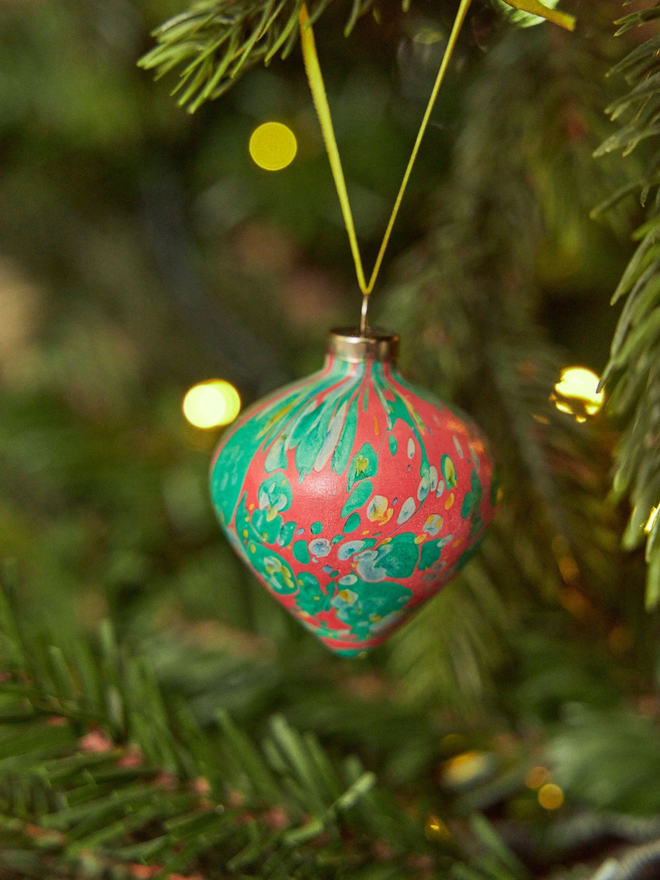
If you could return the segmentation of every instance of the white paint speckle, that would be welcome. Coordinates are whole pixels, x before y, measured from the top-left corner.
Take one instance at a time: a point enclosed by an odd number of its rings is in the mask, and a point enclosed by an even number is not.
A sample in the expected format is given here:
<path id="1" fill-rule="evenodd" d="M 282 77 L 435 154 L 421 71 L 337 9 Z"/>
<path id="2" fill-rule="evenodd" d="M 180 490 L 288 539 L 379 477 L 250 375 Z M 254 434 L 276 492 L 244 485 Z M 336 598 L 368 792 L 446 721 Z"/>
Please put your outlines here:
<path id="1" fill-rule="evenodd" d="M 415 498 L 409 497 L 402 506 L 397 519 L 397 524 L 402 524 L 408 521 L 412 517 L 415 512 L 416 507 Z"/>

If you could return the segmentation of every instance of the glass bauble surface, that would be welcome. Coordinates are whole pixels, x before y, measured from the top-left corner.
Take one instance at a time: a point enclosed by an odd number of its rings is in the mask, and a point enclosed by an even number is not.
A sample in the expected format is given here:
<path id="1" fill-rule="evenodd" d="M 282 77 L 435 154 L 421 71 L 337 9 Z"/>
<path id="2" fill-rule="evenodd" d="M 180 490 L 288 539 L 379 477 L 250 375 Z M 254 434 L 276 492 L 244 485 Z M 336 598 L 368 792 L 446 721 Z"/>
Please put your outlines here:
<path id="1" fill-rule="evenodd" d="M 340 330 L 331 332 L 323 370 L 272 393 L 249 408 L 223 435 L 211 465 L 211 492 L 220 522 L 234 549 L 267 589 L 291 613 L 333 651 L 352 657 L 382 642 L 447 582 L 474 553 L 495 508 L 493 464 L 482 434 L 468 417 L 422 388 L 405 380 L 395 368 L 398 337 L 387 333 Z"/>

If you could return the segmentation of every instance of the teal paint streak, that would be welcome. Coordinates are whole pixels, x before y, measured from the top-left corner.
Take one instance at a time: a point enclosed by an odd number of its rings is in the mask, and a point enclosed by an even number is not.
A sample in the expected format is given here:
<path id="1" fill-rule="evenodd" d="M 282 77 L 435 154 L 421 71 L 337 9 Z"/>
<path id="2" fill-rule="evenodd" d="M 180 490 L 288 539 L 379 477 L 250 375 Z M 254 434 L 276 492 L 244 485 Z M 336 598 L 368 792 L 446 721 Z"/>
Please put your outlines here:
<path id="1" fill-rule="evenodd" d="M 309 400 L 321 390 L 336 382 L 336 376 L 330 375 L 321 381 L 316 373 L 299 382 L 277 391 L 265 399 L 263 407 L 255 415 L 251 407 L 245 411 L 230 433 L 216 460 L 211 476 L 211 495 L 222 520 L 227 524 L 232 522 L 247 473 L 254 457 L 262 445 L 268 446 L 272 439 L 284 433 L 287 424 Z"/>
<path id="2" fill-rule="evenodd" d="M 469 538 L 473 538 L 479 532 L 483 525 L 483 521 L 481 515 L 482 487 L 481 482 L 475 470 L 471 471 L 471 490 L 465 495 L 461 511 L 462 518 L 465 519 L 469 516 L 471 517 Z"/>
<path id="3" fill-rule="evenodd" d="M 285 523 L 281 530 L 277 543 L 283 547 L 287 547 L 290 543 L 293 537 L 297 523 L 290 521 Z"/>
<path id="4" fill-rule="evenodd" d="M 296 448 L 295 459 L 296 467 L 302 479 L 311 472 L 326 441 L 333 418 L 344 402 L 348 400 L 357 383 L 355 379 L 347 385 L 343 383 L 336 389 L 325 397 L 320 404 L 306 414 L 297 423 L 293 430 L 290 444 L 291 448 Z"/>
<path id="5" fill-rule="evenodd" d="M 338 618 L 349 625 L 353 633 L 363 640 L 371 635 L 373 628 L 377 629 L 382 620 L 389 617 L 392 621 L 401 616 L 401 611 L 413 595 L 411 590 L 397 583 L 369 583 L 357 578 L 348 588 L 339 592 L 331 601 Z"/>
<path id="6" fill-rule="evenodd" d="M 250 549 L 249 557 L 256 570 L 260 572 L 262 576 L 275 592 L 283 594 L 292 594 L 296 589 L 293 572 L 287 562 L 281 557 L 268 548 L 255 545 L 255 553 Z"/>
<path id="7" fill-rule="evenodd" d="M 287 460 L 285 446 L 287 435 L 283 434 L 277 438 L 275 442 L 271 447 L 265 460 L 264 469 L 267 474 L 279 469 L 282 470 L 287 470 Z"/>
<path id="8" fill-rule="evenodd" d="M 340 439 L 334 452 L 332 460 L 332 470 L 338 475 L 342 474 L 347 465 L 355 438 L 357 429 L 357 396 L 356 396 L 349 409 Z"/>
<path id="9" fill-rule="evenodd" d="M 426 571 L 432 568 L 438 561 L 441 555 L 442 549 L 438 541 L 427 541 L 422 546 L 419 568 L 422 571 Z"/>
<path id="10" fill-rule="evenodd" d="M 386 546 L 391 548 L 389 553 L 385 556 L 379 564 L 385 571 L 390 578 L 402 578 L 412 576 L 416 568 L 419 557 L 419 547 L 415 542 L 416 535 L 412 533 L 397 534 Z"/>
<path id="11" fill-rule="evenodd" d="M 362 482 L 358 483 L 344 505 L 340 514 L 343 519 L 357 509 L 365 504 L 372 492 L 373 487 L 370 480 L 365 480 Z"/>
<path id="12" fill-rule="evenodd" d="M 413 574 L 417 565 L 419 557 L 419 547 L 415 542 L 415 533 L 403 533 L 395 536 L 392 540 L 382 544 L 372 550 L 361 551 L 355 556 L 357 574 L 366 582 L 373 583 L 382 582 L 388 578 L 406 578 Z"/>
<path id="13" fill-rule="evenodd" d="M 375 476 L 378 470 L 378 456 L 371 444 L 367 441 L 360 449 L 353 458 L 349 471 L 347 489 L 350 492 L 355 483 L 361 480 Z"/>
<path id="14" fill-rule="evenodd" d="M 449 490 L 457 487 L 457 478 L 456 469 L 450 456 L 446 454 L 441 457 L 441 471 L 446 485 Z"/>
<path id="15" fill-rule="evenodd" d="M 344 526 L 343 533 L 347 534 L 351 533 L 360 527 L 360 517 L 358 513 L 353 513 L 347 520 Z"/>
<path id="16" fill-rule="evenodd" d="M 412 405 L 407 406 L 403 395 L 387 377 L 382 364 L 374 365 L 373 377 L 374 381 L 374 386 L 387 416 L 389 431 L 393 429 L 397 421 L 401 420 L 410 427 L 419 444 L 421 456 L 421 466 L 420 475 L 429 470 L 429 464 L 422 436 L 426 430 L 423 422 Z M 385 396 L 385 390 L 391 396 L 388 400 Z"/>
<path id="17" fill-rule="evenodd" d="M 255 510 L 252 516 L 252 525 L 258 537 L 266 543 L 275 544 L 280 537 L 283 521 L 281 516 L 277 516 L 269 520 L 266 511 L 260 510 Z"/>
<path id="18" fill-rule="evenodd" d="M 317 578 L 312 574 L 308 572 L 303 572 L 298 575 L 297 581 L 300 589 L 296 599 L 296 605 L 302 610 L 314 615 L 322 611 L 326 611 L 330 609 L 330 597 L 325 594 L 322 589 Z"/>
<path id="19" fill-rule="evenodd" d="M 274 474 L 263 481 L 258 490 L 258 501 L 260 510 L 267 510 L 272 519 L 275 511 L 281 512 L 287 510 L 290 506 L 292 502 L 292 490 L 286 474 L 280 472 Z"/>
<path id="20" fill-rule="evenodd" d="M 299 562 L 306 565 L 310 563 L 310 554 L 306 543 L 304 540 L 300 540 L 294 543 L 292 550 L 294 558 Z"/>
<path id="21" fill-rule="evenodd" d="M 312 472 L 316 458 L 323 444 L 333 412 L 333 405 L 329 402 L 310 413 L 300 422 L 302 434 L 298 439 L 295 454 L 295 466 L 302 478 Z"/>

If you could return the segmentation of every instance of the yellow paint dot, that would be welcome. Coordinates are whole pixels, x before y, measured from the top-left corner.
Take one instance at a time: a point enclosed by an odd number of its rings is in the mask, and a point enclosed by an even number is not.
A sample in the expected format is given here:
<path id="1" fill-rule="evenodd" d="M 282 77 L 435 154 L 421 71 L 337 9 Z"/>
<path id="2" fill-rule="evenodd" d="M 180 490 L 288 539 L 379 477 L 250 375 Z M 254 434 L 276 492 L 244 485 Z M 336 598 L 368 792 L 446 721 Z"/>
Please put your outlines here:
<path id="1" fill-rule="evenodd" d="M 249 144 L 249 151 L 254 163 L 265 170 L 274 171 L 281 170 L 291 164 L 297 152 L 297 143 L 294 133 L 288 126 L 278 122 L 266 122 L 261 125 L 252 133 Z"/>
<path id="2" fill-rule="evenodd" d="M 525 779 L 525 785 L 531 789 L 538 789 L 550 780 L 550 771 L 545 766 L 533 766 L 528 772 Z"/>
<path id="3" fill-rule="evenodd" d="M 445 509 L 448 510 L 451 508 L 454 502 L 454 497 L 453 493 L 448 496 L 448 497 L 445 503 Z"/>
<path id="4" fill-rule="evenodd" d="M 559 809 L 564 801 L 564 793 L 560 787 L 552 783 L 547 783 L 540 788 L 538 795 L 538 802 L 544 809 L 549 810 Z"/>
<path id="5" fill-rule="evenodd" d="M 228 382 L 221 380 L 211 380 L 194 386 L 186 393 L 183 403 L 183 411 L 186 418 L 190 423 L 199 428 L 207 429 L 229 424 L 236 418 L 240 411 L 241 403 L 237 390 Z"/>
<path id="6" fill-rule="evenodd" d="M 426 539 L 427 535 L 425 534 L 421 534 L 414 539 L 414 543 L 416 544 L 420 544 Z"/>

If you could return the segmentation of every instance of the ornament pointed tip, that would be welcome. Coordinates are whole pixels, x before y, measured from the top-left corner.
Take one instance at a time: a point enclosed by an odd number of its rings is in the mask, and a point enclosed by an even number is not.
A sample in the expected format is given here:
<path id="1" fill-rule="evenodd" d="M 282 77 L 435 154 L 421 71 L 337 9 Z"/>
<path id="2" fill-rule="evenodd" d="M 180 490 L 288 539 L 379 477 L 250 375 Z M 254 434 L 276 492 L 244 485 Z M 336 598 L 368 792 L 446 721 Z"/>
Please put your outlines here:
<path id="1" fill-rule="evenodd" d="M 369 654 L 369 650 L 362 647 L 348 648 L 344 647 L 340 648 L 326 642 L 323 643 L 335 654 L 345 659 L 352 659 L 363 660 L 367 658 Z"/>

